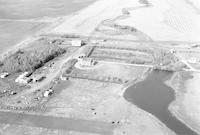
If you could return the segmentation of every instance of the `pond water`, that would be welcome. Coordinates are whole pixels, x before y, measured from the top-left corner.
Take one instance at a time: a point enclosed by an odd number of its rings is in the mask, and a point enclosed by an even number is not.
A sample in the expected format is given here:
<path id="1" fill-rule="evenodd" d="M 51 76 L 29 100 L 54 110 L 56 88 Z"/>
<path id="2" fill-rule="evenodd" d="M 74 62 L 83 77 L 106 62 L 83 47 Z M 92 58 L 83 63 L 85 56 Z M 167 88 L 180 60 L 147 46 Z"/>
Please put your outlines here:
<path id="1" fill-rule="evenodd" d="M 169 104 L 175 99 L 175 97 L 174 90 L 164 84 L 164 80 L 165 81 L 172 75 L 168 72 L 158 71 L 153 71 L 145 80 L 134 85 L 128 88 L 124 94 L 125 99 L 130 102 L 136 105 L 140 108 L 152 114 L 158 118 L 161 121 L 169 128 L 173 131 L 178 135 L 199 135 L 193 131 L 173 116 L 172 115 L 168 109 Z"/>
<path id="2" fill-rule="evenodd" d="M 77 11 L 87 6 L 96 0 L 0 0 L 0 53 L 2 53 L 6 51 L 11 47 L 29 37 L 36 34 L 39 31 L 50 23 L 25 21 L 24 20 L 25 19 L 30 19 L 48 17 L 52 17 L 65 16 Z M 18 21 L 18 20 L 22 20 L 24 21 Z"/>

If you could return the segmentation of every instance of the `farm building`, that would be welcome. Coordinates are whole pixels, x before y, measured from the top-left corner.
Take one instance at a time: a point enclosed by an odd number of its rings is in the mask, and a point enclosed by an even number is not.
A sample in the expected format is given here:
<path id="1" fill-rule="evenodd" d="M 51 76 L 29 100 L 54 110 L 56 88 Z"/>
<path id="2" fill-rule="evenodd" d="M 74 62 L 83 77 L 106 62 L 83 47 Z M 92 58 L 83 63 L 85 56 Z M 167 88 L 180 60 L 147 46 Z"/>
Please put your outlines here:
<path id="1" fill-rule="evenodd" d="M 32 79 L 26 77 L 28 77 L 33 73 L 29 72 L 24 72 L 24 73 L 18 76 L 18 78 L 16 78 L 15 82 L 19 83 L 23 83 L 26 84 L 32 81 Z"/>
<path id="2" fill-rule="evenodd" d="M 47 43 L 52 44 L 56 44 L 61 45 L 63 42 L 63 40 L 59 39 L 54 39 L 52 40 L 51 40 Z"/>
<path id="3" fill-rule="evenodd" d="M 71 41 L 67 40 L 64 40 L 62 43 L 62 45 L 71 45 L 72 44 Z"/>
<path id="4" fill-rule="evenodd" d="M 65 81 L 69 79 L 70 78 L 62 76 L 59 78 L 63 81 Z"/>
<path id="5" fill-rule="evenodd" d="M 79 58 L 89 57 L 93 51 L 94 50 L 94 46 L 85 46 L 79 56 Z"/>
<path id="6" fill-rule="evenodd" d="M 2 78 L 2 79 L 10 75 L 8 74 L 10 73 L 4 72 L 0 74 L 0 78 Z"/>
<path id="7" fill-rule="evenodd" d="M 39 82 L 43 81 L 46 77 L 42 75 L 38 75 L 38 76 L 33 77 L 33 82 Z"/>
<path id="8" fill-rule="evenodd" d="M 27 84 L 29 83 L 33 80 L 30 78 L 21 78 L 19 77 L 14 81 L 18 83 Z"/>
<path id="9" fill-rule="evenodd" d="M 95 62 L 92 58 L 83 58 L 82 60 L 81 58 L 80 64 L 83 66 L 94 66 L 96 64 L 96 60 Z"/>
<path id="10" fill-rule="evenodd" d="M 73 39 L 71 42 L 71 45 L 74 46 L 79 46 L 79 47 L 83 45 L 83 41 L 81 40 L 75 39 L 77 40 Z"/>
<path id="11" fill-rule="evenodd" d="M 43 95 L 44 97 L 48 97 L 52 95 L 54 91 L 51 89 L 47 90 L 46 90 Z"/>

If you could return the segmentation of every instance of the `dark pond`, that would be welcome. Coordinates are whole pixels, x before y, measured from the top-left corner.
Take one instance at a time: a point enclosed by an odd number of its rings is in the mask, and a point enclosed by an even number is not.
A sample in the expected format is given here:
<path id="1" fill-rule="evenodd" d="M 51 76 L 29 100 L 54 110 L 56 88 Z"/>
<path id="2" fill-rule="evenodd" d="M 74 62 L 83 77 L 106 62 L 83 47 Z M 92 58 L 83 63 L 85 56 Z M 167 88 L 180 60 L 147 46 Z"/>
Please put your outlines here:
<path id="1" fill-rule="evenodd" d="M 174 90 L 164 84 L 164 80 L 165 82 L 172 74 L 168 72 L 157 71 L 153 71 L 144 81 L 140 82 L 135 85 L 128 88 L 124 94 L 125 99 L 130 102 L 136 105 L 142 109 L 152 114 L 158 118 L 160 120 L 169 128 L 177 134 L 180 135 L 197 135 L 197 133 L 196 133 L 189 128 L 184 124 L 177 119 L 169 112 L 168 107 L 169 105 L 175 98 Z"/>

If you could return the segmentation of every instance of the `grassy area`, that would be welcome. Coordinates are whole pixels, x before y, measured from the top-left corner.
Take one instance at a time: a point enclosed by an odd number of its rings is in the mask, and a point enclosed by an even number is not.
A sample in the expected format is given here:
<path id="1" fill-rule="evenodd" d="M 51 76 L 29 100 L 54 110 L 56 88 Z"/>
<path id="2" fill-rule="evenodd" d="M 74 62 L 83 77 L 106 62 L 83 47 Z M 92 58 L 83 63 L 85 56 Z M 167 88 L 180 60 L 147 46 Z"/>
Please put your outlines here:
<path id="1" fill-rule="evenodd" d="M 199 73 L 185 72 L 178 72 L 173 75 L 173 76 L 167 83 L 167 85 L 171 87 L 175 90 L 176 94 L 176 100 L 170 105 L 169 109 L 174 116 L 175 116 L 184 123 L 188 126 L 192 127 L 197 133 L 200 133 L 200 116 L 199 118 L 200 108 L 199 104 L 200 100 L 199 83 L 200 75 Z"/>
<path id="2" fill-rule="evenodd" d="M 102 60 L 115 61 L 131 63 L 136 64 L 152 64 L 153 62 L 153 56 L 149 53 L 144 50 L 145 51 L 141 50 L 133 49 L 128 50 L 124 49 L 108 48 L 95 48 L 92 54 L 91 53 L 91 57 L 98 60 Z"/>
<path id="3" fill-rule="evenodd" d="M 69 69 L 65 72 L 65 76 L 75 78 L 85 79 L 102 82 L 107 82 L 121 84 L 126 83 L 137 78 L 146 68 L 139 68 L 131 66 L 120 65 L 116 64 L 110 64 L 102 63 L 92 68 L 87 70 L 85 69 L 81 69 L 74 67 Z"/>

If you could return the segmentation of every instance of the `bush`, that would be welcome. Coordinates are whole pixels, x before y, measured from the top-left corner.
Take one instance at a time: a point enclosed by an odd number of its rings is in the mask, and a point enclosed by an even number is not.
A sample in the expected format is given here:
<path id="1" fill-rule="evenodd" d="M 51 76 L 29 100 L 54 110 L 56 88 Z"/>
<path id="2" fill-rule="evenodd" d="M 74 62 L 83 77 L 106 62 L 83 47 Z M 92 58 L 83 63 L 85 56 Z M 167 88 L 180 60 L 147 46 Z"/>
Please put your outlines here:
<path id="1" fill-rule="evenodd" d="M 39 50 L 28 50 L 30 51 L 23 50 L 19 50 L 13 54 L 10 55 L 3 60 L 3 67 L 2 65 L 3 70 L 10 73 L 14 73 L 28 71 L 33 71 L 39 68 L 45 64 L 47 62 L 53 59 L 59 55 L 64 53 L 66 51 L 55 45 L 50 45 L 48 46 L 43 47 Z"/>
<path id="2" fill-rule="evenodd" d="M 148 0 L 139 0 L 139 3 L 147 5 L 151 5 L 150 4 Z"/>
<path id="3" fill-rule="evenodd" d="M 76 59 L 70 59 L 66 64 L 66 68 L 65 66 L 66 69 L 65 74 L 70 74 L 74 68 L 74 65 L 79 61 Z"/>

